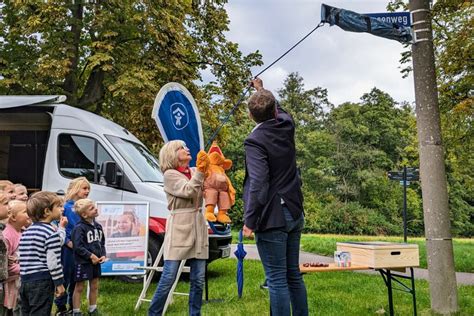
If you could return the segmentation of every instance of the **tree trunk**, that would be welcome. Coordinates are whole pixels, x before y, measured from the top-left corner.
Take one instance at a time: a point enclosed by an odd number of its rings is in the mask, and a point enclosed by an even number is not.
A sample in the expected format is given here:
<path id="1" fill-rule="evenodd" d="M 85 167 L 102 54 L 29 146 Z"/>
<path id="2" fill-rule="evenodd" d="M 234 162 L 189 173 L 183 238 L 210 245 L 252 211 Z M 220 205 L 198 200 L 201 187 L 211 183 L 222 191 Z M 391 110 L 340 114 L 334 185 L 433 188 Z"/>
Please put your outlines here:
<path id="1" fill-rule="evenodd" d="M 68 94 L 68 100 L 71 105 L 77 105 L 78 74 L 79 54 L 80 38 L 82 29 L 83 9 L 82 4 L 73 4 L 71 8 L 71 12 L 73 17 L 71 24 L 72 42 L 68 43 L 68 49 L 70 56 L 70 61 L 69 72 L 65 79 L 64 85 L 64 89 Z"/>
<path id="2" fill-rule="evenodd" d="M 414 25 L 414 30 L 418 38 L 417 42 L 412 47 L 412 52 L 414 75 L 417 124 L 420 158 L 420 169 L 428 266 L 431 307 L 434 312 L 442 314 L 452 314 L 458 310 L 457 295 L 457 287 L 454 266 L 453 245 L 452 245 L 445 164 L 441 132 L 433 46 L 429 0 L 409 0 L 410 11 L 421 10 L 412 14 L 414 17 L 412 23 L 424 21 Z"/>

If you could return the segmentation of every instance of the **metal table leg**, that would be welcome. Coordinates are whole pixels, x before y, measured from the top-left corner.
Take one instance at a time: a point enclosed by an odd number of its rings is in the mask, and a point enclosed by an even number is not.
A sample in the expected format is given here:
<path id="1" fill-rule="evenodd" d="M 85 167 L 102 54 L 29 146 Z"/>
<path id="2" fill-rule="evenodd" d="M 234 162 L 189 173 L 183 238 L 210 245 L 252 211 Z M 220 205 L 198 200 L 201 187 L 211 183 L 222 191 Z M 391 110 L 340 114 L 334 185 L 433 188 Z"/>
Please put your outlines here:
<path id="1" fill-rule="evenodd" d="M 394 314 L 393 302 L 392 285 L 392 277 L 391 272 L 388 268 L 386 271 L 387 275 L 387 282 L 388 294 L 389 310 L 390 316 L 393 316 Z"/>
<path id="2" fill-rule="evenodd" d="M 393 289 L 399 290 L 401 291 L 410 293 L 412 295 L 413 303 L 413 315 L 415 316 L 417 315 L 416 302 L 415 282 L 414 277 L 414 271 L 412 267 L 410 267 L 410 276 L 402 275 L 393 273 L 388 269 L 378 269 L 387 287 L 389 306 L 389 312 L 391 316 L 395 315 L 394 314 L 393 299 Z M 397 278 L 406 279 L 410 279 L 411 283 L 411 288 L 399 280 Z M 393 288 L 393 281 L 402 288 Z"/>
<path id="3" fill-rule="evenodd" d="M 413 267 L 410 267 L 411 276 L 411 280 L 412 290 L 411 292 L 413 300 L 413 306 L 414 316 L 418 315 L 417 314 L 416 299 L 415 282 L 414 275 L 414 271 Z"/>

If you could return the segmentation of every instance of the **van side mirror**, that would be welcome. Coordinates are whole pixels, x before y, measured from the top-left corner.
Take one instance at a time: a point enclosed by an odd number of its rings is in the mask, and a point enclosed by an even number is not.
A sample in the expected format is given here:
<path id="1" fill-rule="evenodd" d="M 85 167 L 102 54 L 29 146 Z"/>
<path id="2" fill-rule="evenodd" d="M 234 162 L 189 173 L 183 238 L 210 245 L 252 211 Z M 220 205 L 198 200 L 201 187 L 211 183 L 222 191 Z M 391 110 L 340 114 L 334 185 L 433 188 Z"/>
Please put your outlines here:
<path id="1" fill-rule="evenodd" d="M 114 187 L 119 187 L 121 186 L 122 178 L 122 174 L 117 165 L 116 162 L 112 161 L 104 161 L 101 166 L 100 178 L 101 182 L 105 179 L 106 185 Z"/>

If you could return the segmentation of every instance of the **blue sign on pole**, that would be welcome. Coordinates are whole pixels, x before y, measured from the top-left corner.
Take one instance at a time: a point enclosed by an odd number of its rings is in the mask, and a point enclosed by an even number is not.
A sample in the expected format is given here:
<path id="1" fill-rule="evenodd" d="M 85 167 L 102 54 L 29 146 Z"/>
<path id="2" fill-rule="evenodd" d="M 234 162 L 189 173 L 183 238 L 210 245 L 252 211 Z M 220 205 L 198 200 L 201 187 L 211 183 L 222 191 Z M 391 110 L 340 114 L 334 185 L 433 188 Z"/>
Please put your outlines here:
<path id="1" fill-rule="evenodd" d="M 411 29 L 408 25 L 410 25 L 410 13 L 406 12 L 398 13 L 378 13 L 362 14 L 348 10 L 329 6 L 325 4 L 321 4 L 321 22 L 339 26 L 342 30 L 353 32 L 363 32 L 388 39 L 395 40 L 402 43 L 411 43 L 413 37 Z"/>
<path id="2" fill-rule="evenodd" d="M 195 159 L 199 150 L 204 148 L 203 134 L 199 112 L 193 97 L 185 87 L 178 83 L 172 82 L 162 87 L 156 97 L 153 110 L 152 115 L 156 122 L 160 132 L 165 142 L 172 140 L 183 140 L 186 144 L 190 151 L 192 158 L 190 166 L 195 166 Z"/>
<path id="3" fill-rule="evenodd" d="M 408 27 L 412 26 L 411 25 L 411 19 L 410 12 L 387 12 L 383 13 L 365 13 L 364 15 L 374 18 L 382 22 L 394 24 L 401 26 Z"/>

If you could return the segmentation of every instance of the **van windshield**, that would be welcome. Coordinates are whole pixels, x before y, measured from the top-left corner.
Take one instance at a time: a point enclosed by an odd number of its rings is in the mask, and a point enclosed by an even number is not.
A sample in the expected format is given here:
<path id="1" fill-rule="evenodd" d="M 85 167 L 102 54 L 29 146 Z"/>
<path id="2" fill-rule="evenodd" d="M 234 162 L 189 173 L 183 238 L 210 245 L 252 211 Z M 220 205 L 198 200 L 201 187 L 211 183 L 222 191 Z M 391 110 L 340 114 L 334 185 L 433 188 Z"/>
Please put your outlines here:
<path id="1" fill-rule="evenodd" d="M 143 182 L 156 182 L 163 183 L 163 176 L 161 172 L 157 161 L 150 151 L 140 144 L 136 143 L 114 136 L 106 135 L 109 140 L 126 161 L 127 161 Z"/>

